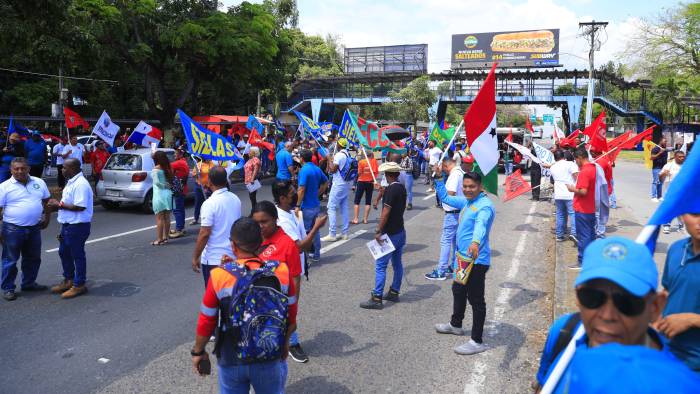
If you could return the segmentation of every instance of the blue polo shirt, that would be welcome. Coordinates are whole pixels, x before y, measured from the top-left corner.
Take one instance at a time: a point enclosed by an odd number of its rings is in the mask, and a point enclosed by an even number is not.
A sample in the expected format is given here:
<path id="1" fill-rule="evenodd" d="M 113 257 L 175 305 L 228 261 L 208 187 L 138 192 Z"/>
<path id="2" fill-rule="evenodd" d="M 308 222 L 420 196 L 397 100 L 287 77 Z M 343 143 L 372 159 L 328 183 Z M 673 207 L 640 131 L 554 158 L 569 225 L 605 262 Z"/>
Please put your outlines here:
<path id="1" fill-rule="evenodd" d="M 540 386 L 543 386 L 561 356 L 565 352 L 563 350 L 552 360 L 554 350 L 561 331 L 572 314 L 566 314 L 557 319 L 551 326 L 545 343 L 536 378 Z M 667 343 L 661 335 L 653 329 L 649 327 L 648 334 L 655 339 L 662 345 L 661 353 L 672 360 L 676 359 L 670 350 Z M 571 362 L 567 367 L 554 390 L 554 393 L 562 393 L 567 392 L 567 384 L 560 384 L 569 380 L 571 373 Z M 576 349 L 588 349 L 588 339 L 585 333 L 576 343 Z M 580 321 L 571 334 L 575 333 L 582 324 Z"/>
<path id="2" fill-rule="evenodd" d="M 45 141 L 41 138 L 37 143 L 30 138 L 25 141 L 24 145 L 25 153 L 27 157 L 28 164 L 31 166 L 41 165 L 44 164 L 44 161 L 46 153 L 46 145 Z"/>
<path id="3" fill-rule="evenodd" d="M 662 277 L 662 285 L 669 293 L 667 304 L 663 312 L 663 316 L 680 313 L 691 313 L 700 314 L 700 254 L 694 255 L 690 237 L 673 243 L 668 251 Z M 700 374 L 700 328 L 692 328 L 670 339 L 669 346 L 674 354 L 690 368 Z"/>
<path id="4" fill-rule="evenodd" d="M 472 242 L 477 242 L 479 245 L 479 254 L 474 264 L 490 265 L 490 255 L 489 235 L 495 216 L 495 209 L 493 204 L 484 192 L 480 193 L 476 198 L 470 200 L 462 196 L 452 196 L 448 195 L 443 181 L 436 180 L 435 183 L 436 192 L 442 202 L 460 211 L 457 233 L 457 251 L 467 257 L 467 250 Z"/>
<path id="5" fill-rule="evenodd" d="M 276 154 L 276 158 L 277 168 L 276 178 L 283 180 L 291 180 L 291 174 L 288 168 L 293 165 L 293 161 L 291 155 L 287 150 L 283 149 Z"/>
<path id="6" fill-rule="evenodd" d="M 300 187 L 305 187 L 304 197 L 301 203 L 301 208 L 304 209 L 315 208 L 320 206 L 320 202 L 318 196 L 319 186 L 328 181 L 328 179 L 319 167 L 312 163 L 305 163 L 299 172 L 298 183 Z"/>

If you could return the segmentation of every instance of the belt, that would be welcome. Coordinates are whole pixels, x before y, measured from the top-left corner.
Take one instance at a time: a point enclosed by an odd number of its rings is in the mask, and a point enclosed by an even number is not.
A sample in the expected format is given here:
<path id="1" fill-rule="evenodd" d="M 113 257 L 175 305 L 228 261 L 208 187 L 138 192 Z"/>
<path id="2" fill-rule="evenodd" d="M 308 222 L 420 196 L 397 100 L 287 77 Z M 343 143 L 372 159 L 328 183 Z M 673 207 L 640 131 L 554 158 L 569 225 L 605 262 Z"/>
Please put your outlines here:
<path id="1" fill-rule="evenodd" d="M 26 226 L 17 225 L 9 222 L 3 222 L 3 224 L 9 225 L 15 227 L 21 228 L 30 229 L 40 226 L 40 224 L 38 223 L 34 225 Z"/>
<path id="2" fill-rule="evenodd" d="M 79 225 L 85 224 L 89 224 L 92 222 L 81 222 L 79 223 L 60 223 L 64 226 Z"/>
<path id="3" fill-rule="evenodd" d="M 445 214 L 459 214 L 460 212 L 460 210 L 454 210 L 450 211 L 445 211 Z"/>

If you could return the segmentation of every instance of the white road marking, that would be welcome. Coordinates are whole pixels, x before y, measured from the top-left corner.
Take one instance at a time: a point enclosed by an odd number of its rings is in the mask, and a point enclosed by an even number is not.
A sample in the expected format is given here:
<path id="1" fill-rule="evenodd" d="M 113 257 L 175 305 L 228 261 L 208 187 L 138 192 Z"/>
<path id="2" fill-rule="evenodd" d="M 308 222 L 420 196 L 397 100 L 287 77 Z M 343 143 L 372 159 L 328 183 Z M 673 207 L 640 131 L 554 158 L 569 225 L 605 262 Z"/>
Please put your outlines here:
<path id="1" fill-rule="evenodd" d="M 109 362 L 111 360 L 107 358 L 100 358 L 96 361 L 98 361 L 98 363 L 105 364 Z"/>
<path id="2" fill-rule="evenodd" d="M 505 312 L 506 305 L 510 297 L 512 289 L 509 287 L 502 287 L 497 297 L 496 304 L 493 311 L 493 315 L 486 334 L 491 337 L 495 336 L 498 332 L 497 324 L 501 321 Z M 486 377 L 484 374 L 487 368 L 485 360 L 481 359 L 477 359 L 473 367 L 469 382 L 465 386 L 464 393 L 474 393 L 483 392 L 482 387 Z M 525 250 L 528 233 L 527 231 L 522 231 L 517 243 L 509 269 L 506 276 L 506 281 L 511 281 L 515 279 L 521 264 L 521 257 Z M 532 203 L 525 221 L 525 225 L 531 224 L 537 207 L 537 203 Z"/>
<path id="3" fill-rule="evenodd" d="M 119 237 L 136 233 L 148 230 L 154 229 L 157 227 L 154 225 L 150 226 L 128 231 L 112 235 L 94 239 L 86 241 L 86 245 Z M 47 253 L 57 252 L 60 249 L 55 248 L 53 249 L 49 249 L 44 251 Z M 191 220 L 195 217 L 189 217 L 184 220 L 187 221 Z M 175 224 L 174 219 L 170 224 Z"/>
<path id="4" fill-rule="evenodd" d="M 367 232 L 367 230 L 363 229 L 362 229 L 354 232 L 355 233 L 349 234 L 349 235 L 347 240 L 342 240 L 334 242 L 321 248 L 320 251 L 321 253 L 325 253 L 341 245 L 346 243 L 351 240 Z"/>
<path id="5" fill-rule="evenodd" d="M 433 194 L 430 194 L 424 197 L 423 200 L 428 200 L 435 197 L 436 193 L 431 193 Z"/>

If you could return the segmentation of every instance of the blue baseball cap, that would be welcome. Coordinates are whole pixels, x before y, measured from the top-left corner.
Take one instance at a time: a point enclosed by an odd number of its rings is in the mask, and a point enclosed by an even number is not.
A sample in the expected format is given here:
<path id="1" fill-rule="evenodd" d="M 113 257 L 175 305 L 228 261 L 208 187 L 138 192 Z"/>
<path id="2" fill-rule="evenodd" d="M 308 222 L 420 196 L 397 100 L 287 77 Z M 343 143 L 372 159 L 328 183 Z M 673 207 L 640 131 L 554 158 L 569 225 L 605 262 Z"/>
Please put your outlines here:
<path id="1" fill-rule="evenodd" d="M 618 392 L 641 393 L 697 393 L 700 387 L 700 378 L 684 364 L 671 355 L 667 350 L 657 350 L 643 346 L 633 346 L 612 343 L 590 348 L 578 347 L 569 367 L 570 373 L 560 382 L 560 386 L 567 385 L 570 393 L 601 393 Z"/>
<path id="2" fill-rule="evenodd" d="M 652 291 L 656 291 L 658 283 L 658 273 L 656 265 L 650 252 L 647 247 L 625 238 L 618 236 L 595 240 L 584 250 L 582 269 L 575 282 L 575 287 L 594 279 L 605 279 L 615 283 L 636 296 L 643 296 Z"/>

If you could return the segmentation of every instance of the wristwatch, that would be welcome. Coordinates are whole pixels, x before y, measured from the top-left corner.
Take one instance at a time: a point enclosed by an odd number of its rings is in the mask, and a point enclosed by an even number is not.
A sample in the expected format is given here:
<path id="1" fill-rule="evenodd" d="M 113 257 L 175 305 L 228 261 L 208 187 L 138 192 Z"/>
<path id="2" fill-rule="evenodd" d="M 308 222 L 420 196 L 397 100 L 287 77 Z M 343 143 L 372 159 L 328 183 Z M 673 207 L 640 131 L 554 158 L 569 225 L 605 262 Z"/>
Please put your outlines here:
<path id="1" fill-rule="evenodd" d="M 206 353 L 206 348 L 204 348 L 199 352 L 195 352 L 193 348 L 191 351 L 191 353 L 190 351 L 192 357 L 197 357 L 201 356 Z"/>

